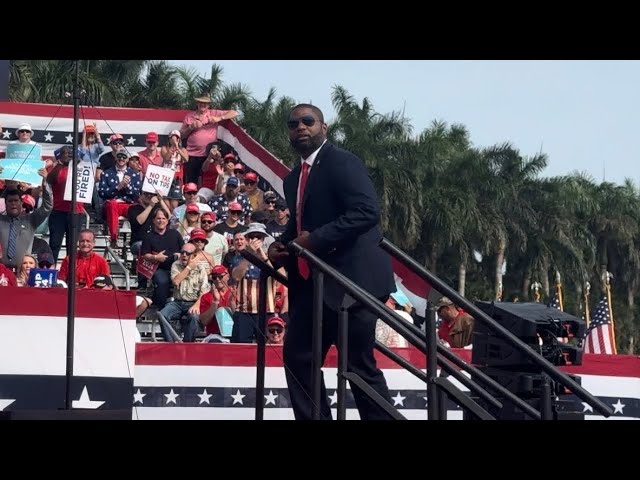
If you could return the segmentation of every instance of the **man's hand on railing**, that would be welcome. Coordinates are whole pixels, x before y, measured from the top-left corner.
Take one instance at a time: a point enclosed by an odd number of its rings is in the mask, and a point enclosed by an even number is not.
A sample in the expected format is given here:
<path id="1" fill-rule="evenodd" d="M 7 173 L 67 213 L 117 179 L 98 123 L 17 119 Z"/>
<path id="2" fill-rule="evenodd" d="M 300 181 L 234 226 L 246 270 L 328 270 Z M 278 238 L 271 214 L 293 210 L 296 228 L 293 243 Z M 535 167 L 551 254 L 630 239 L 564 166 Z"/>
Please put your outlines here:
<path id="1" fill-rule="evenodd" d="M 298 236 L 298 237 L 293 240 L 295 242 L 301 247 L 306 250 L 313 251 L 312 246 L 310 240 L 310 232 L 306 231 L 302 231 Z"/>
<path id="2" fill-rule="evenodd" d="M 285 245 L 281 242 L 276 241 L 271 244 L 268 250 L 268 256 L 274 266 L 278 268 L 283 265 L 285 261 L 289 255 L 289 253 Z"/>

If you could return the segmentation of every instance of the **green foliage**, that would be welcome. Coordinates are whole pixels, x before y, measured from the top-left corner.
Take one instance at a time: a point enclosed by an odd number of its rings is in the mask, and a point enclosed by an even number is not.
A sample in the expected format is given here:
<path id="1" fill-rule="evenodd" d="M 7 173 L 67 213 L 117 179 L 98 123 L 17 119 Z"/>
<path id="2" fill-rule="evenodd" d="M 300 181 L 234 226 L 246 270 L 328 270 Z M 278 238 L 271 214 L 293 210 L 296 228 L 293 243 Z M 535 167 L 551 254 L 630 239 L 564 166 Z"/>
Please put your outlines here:
<path id="1" fill-rule="evenodd" d="M 637 187 L 629 180 L 622 185 L 598 183 L 582 173 L 550 178 L 541 177 L 549 159 L 542 153 L 527 158 L 513 145 L 506 142 L 480 148 L 472 145 L 467 127 L 435 119 L 427 129 L 414 135 L 410 122 L 401 112 L 378 113 L 369 97 L 360 102 L 342 86 L 336 85 L 331 96 L 336 115 L 327 132 L 330 140 L 360 156 L 368 167 L 379 196 L 384 234 L 450 285 L 458 286 L 460 266 L 466 267 L 465 297 L 472 299 L 494 299 L 500 277 L 505 301 L 517 295 L 522 302 L 531 297 L 530 285 L 536 281 L 543 284 L 543 302 L 551 301 L 556 270 L 562 275 L 565 310 L 580 317 L 585 281 L 591 284 L 590 306 L 593 311 L 602 294 L 600 278 L 604 268 L 613 273 L 612 298 L 619 353 L 630 353 L 630 344 L 640 354 L 640 322 L 638 309 L 640 277 L 640 198 Z M 165 61 L 135 60 L 82 60 L 80 84 L 95 105 L 180 109 L 194 108 L 194 97 L 209 92 L 216 107 L 239 110 L 238 124 L 289 167 L 298 161 L 289 144 L 285 123 L 289 110 L 298 102 L 287 96 L 278 97 L 273 87 L 264 100 L 254 98 L 244 84 L 224 84 L 222 68 L 214 64 L 207 79 L 192 69 L 174 66 Z M 71 92 L 76 67 L 73 61 L 13 60 L 10 72 L 10 99 L 17 101 L 59 104 L 71 102 L 64 92 Z M 501 277 L 501 258 L 506 260 L 506 273 Z"/>

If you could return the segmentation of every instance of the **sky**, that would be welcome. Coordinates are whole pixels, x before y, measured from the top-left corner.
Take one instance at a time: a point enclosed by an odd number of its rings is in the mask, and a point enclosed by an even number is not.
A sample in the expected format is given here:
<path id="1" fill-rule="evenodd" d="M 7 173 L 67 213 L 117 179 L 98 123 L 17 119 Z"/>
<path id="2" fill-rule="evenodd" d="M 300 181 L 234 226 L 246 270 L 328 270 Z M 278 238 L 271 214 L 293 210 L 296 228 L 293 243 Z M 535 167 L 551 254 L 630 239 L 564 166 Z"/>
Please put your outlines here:
<path id="1" fill-rule="evenodd" d="M 331 100 L 332 89 L 336 84 L 344 87 L 360 105 L 366 96 L 378 113 L 404 111 L 417 135 L 435 120 L 462 124 L 467 127 L 473 145 L 480 148 L 510 142 L 527 158 L 542 152 L 548 155 L 548 165 L 542 175 L 550 176 L 584 172 L 600 183 L 603 179 L 620 184 L 629 177 L 638 185 L 639 179 L 640 144 L 637 140 L 640 123 L 640 61 L 504 61 L 335 60 L 171 60 L 173 64 L 193 67 L 202 75 L 210 76 L 211 66 L 215 63 L 223 68 L 222 80 L 226 83 L 243 83 L 258 100 L 264 100 L 270 88 L 275 86 L 278 97 L 286 95 L 301 103 L 312 103 L 320 108 L 329 123 L 335 115 Z"/>

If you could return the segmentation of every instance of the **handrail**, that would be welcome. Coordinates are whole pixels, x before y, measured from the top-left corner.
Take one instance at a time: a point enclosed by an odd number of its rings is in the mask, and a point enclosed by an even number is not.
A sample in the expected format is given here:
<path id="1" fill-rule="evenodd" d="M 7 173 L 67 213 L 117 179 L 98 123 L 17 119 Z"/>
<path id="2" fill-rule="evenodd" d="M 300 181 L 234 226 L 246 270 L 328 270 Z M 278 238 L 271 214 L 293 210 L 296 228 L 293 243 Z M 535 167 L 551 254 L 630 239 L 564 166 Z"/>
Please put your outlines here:
<path id="1" fill-rule="evenodd" d="M 125 276 L 125 280 L 126 290 L 130 290 L 130 277 L 128 269 L 125 266 L 120 259 L 115 253 L 108 243 L 105 247 L 105 251 L 112 256 L 117 264 L 121 267 L 123 271 Z"/>
<path id="2" fill-rule="evenodd" d="M 497 408 L 501 408 L 502 404 L 483 388 L 474 381 L 457 371 L 455 367 L 465 370 L 508 399 L 525 413 L 535 419 L 540 419 L 540 413 L 535 409 L 480 370 L 466 363 L 447 348 L 437 343 L 436 350 L 440 365 L 443 371 L 451 375 L 467 387 L 470 391 Z M 417 327 L 384 306 L 377 299 L 356 285 L 354 287 L 372 302 L 375 311 L 384 322 L 405 338 L 421 352 L 427 355 L 426 334 Z M 288 287 L 288 279 L 280 274 L 271 266 L 247 250 L 238 252 L 245 258 L 270 276 L 274 277 L 284 285 Z M 406 368 L 406 364 L 398 359 L 398 355 L 389 355 L 385 348 L 377 348 L 383 353 L 400 365 Z M 257 369 L 264 368 L 264 359 L 258 354 L 257 363 Z M 345 282 L 351 282 L 329 266 L 332 273 L 341 276 Z M 426 378 L 428 374 L 417 375 L 422 379 Z M 432 404 L 436 405 L 438 401 L 431 399 Z M 339 407 L 338 411 L 339 419 L 342 413 Z M 412 374 L 416 375 L 415 370 L 409 370 Z M 435 414 L 433 418 L 439 418 Z M 258 387 L 261 382 L 257 382 Z"/>
<path id="3" fill-rule="evenodd" d="M 315 255 L 291 241 L 289 246 L 295 253 L 311 262 L 317 268 L 330 276 L 357 300 L 366 306 L 384 322 L 401 335 L 424 354 L 428 354 L 426 346 L 426 335 L 416 326 L 411 324 L 384 305 L 377 299 L 336 270 L 329 266 Z M 513 402 L 517 406 L 534 419 L 540 419 L 540 413 L 516 395 L 475 367 L 466 363 L 443 345 L 436 343 L 437 351 L 453 363 L 462 368 L 472 373 Z M 450 374 L 452 369 L 441 360 L 440 365 Z"/>
<path id="4" fill-rule="evenodd" d="M 403 263 L 415 273 L 431 285 L 440 293 L 446 296 L 476 319 L 481 321 L 489 328 L 502 337 L 512 346 L 529 358 L 532 362 L 540 367 L 549 377 L 568 388 L 577 396 L 605 417 L 613 415 L 612 409 L 590 393 L 534 350 L 472 303 L 459 294 L 452 288 L 419 264 L 412 258 L 384 237 L 380 243 L 381 248 Z"/>

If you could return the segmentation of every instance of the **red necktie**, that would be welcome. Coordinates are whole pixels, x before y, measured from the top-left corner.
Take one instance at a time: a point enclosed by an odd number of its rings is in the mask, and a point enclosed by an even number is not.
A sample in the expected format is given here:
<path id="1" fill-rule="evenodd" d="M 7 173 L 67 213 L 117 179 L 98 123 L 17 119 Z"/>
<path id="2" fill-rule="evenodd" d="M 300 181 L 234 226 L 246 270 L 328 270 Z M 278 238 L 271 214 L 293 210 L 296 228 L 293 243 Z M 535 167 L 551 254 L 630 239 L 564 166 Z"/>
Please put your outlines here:
<path id="1" fill-rule="evenodd" d="M 299 195 L 296 214 L 297 218 L 297 230 L 299 235 L 302 230 L 302 222 L 301 220 L 304 194 L 310 166 L 307 162 L 302 162 L 302 169 L 299 184 Z M 305 279 L 309 279 L 310 271 L 307 261 L 299 256 L 298 259 L 298 267 L 300 275 Z"/>

